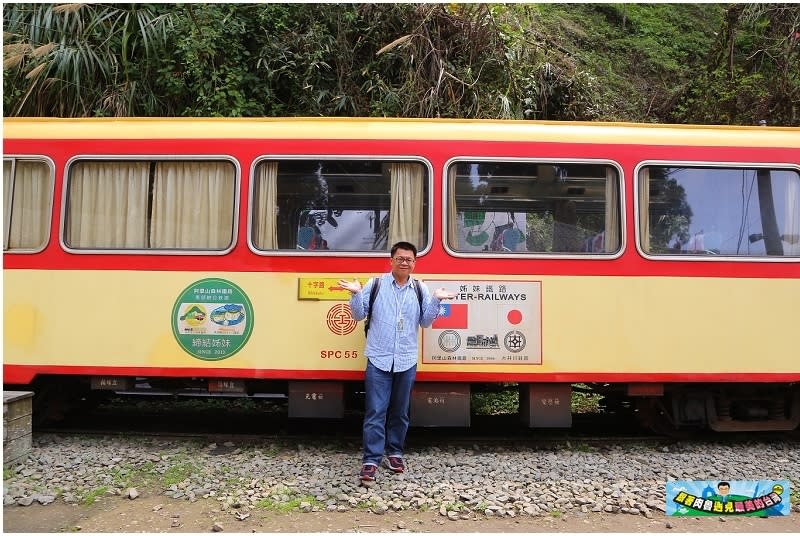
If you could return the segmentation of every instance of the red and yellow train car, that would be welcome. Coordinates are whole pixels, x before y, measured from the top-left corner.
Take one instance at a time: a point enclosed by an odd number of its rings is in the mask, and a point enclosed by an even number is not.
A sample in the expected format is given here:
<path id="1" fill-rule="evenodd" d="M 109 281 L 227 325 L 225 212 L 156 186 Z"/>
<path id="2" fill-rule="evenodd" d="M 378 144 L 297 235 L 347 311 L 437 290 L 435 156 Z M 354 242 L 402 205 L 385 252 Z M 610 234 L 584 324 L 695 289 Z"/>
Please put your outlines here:
<path id="1" fill-rule="evenodd" d="M 468 422 L 470 385 L 517 382 L 521 392 L 521 414 L 531 426 L 568 426 L 570 385 L 585 383 L 613 400 L 632 400 L 646 419 L 664 421 L 675 427 L 709 427 L 715 430 L 780 430 L 797 428 L 800 416 L 800 129 L 782 128 L 401 119 L 15 119 L 4 119 L 4 386 L 31 386 L 39 394 L 80 389 L 129 389 L 135 381 L 170 389 L 188 386 L 253 393 L 283 389 L 294 416 L 338 416 L 345 393 L 362 380 L 364 335 L 350 316 L 347 293 L 335 285 L 341 277 L 366 278 L 388 270 L 388 248 L 399 239 L 418 245 L 417 279 L 457 293 L 440 319 L 422 333 L 413 414 L 418 424 Z"/>

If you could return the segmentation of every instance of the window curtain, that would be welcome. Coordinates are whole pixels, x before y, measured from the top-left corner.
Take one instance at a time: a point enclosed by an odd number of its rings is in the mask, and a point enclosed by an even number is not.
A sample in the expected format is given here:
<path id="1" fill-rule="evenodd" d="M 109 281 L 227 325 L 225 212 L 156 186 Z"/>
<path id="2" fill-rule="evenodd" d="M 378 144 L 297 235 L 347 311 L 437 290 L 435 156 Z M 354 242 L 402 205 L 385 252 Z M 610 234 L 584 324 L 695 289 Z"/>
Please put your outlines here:
<path id="1" fill-rule="evenodd" d="M 76 248 L 147 248 L 147 207 L 149 162 L 80 162 L 73 167 L 69 181 L 66 239 L 69 246 Z"/>
<path id="2" fill-rule="evenodd" d="M 650 253 L 650 222 L 649 191 L 650 181 L 648 168 L 642 168 L 639 177 L 639 207 L 638 211 L 639 217 L 639 225 L 641 246 L 644 252 Z"/>
<path id="3" fill-rule="evenodd" d="M 790 175 L 787 187 L 787 194 L 783 233 L 784 255 L 788 255 L 795 256 L 800 255 L 800 181 L 797 176 L 791 177 Z"/>
<path id="4" fill-rule="evenodd" d="M 389 231 L 390 245 L 400 241 L 409 241 L 419 248 L 424 248 L 422 232 L 423 217 L 424 169 L 420 163 L 390 163 L 390 171 L 391 197 Z"/>
<path id="5" fill-rule="evenodd" d="M 13 179 L 14 173 L 14 161 L 3 159 L 3 175 L 4 223 L 3 227 L 4 231 L 4 250 L 9 249 L 9 245 L 11 217 L 13 196 L 14 183 Z"/>
<path id="6" fill-rule="evenodd" d="M 50 219 L 50 203 L 52 187 L 52 178 L 49 166 L 41 161 L 8 160 L 4 162 L 4 234 L 4 249 L 36 249 L 44 245 L 48 235 Z"/>
<path id="7" fill-rule="evenodd" d="M 224 249 L 230 245 L 232 238 L 232 223 L 234 204 L 234 176 L 232 164 L 225 162 L 159 162 L 155 165 L 152 215 L 150 235 L 151 247 L 162 249 Z"/>
<path id="8" fill-rule="evenodd" d="M 606 173 L 605 214 L 605 237 L 604 252 L 614 252 L 619 248 L 620 242 L 620 229 L 619 194 L 617 175 L 614 169 L 609 167 Z"/>
<path id="9" fill-rule="evenodd" d="M 458 212 L 456 192 L 456 188 L 457 166 L 454 164 L 449 168 L 447 188 L 448 196 L 447 233 L 449 246 L 456 251 L 460 249 L 458 228 L 457 224 Z"/>
<path id="10" fill-rule="evenodd" d="M 254 243 L 257 248 L 266 250 L 277 249 L 277 184 L 278 162 L 265 162 L 260 165 L 256 183 L 254 204 L 255 210 L 253 217 Z"/>

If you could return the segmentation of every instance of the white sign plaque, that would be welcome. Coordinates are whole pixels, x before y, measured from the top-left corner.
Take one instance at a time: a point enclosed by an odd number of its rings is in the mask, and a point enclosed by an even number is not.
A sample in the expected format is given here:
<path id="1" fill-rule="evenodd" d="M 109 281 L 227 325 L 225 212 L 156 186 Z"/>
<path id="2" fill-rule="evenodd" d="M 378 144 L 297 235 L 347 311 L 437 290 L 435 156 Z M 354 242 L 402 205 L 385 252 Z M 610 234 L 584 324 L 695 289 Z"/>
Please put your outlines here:
<path id="1" fill-rule="evenodd" d="M 438 364 L 541 364 L 541 281 L 472 281 L 428 280 L 424 282 L 432 289 L 443 287 L 456 295 L 455 299 L 443 301 L 440 307 L 440 315 L 428 329 L 423 330 L 423 363 Z"/>

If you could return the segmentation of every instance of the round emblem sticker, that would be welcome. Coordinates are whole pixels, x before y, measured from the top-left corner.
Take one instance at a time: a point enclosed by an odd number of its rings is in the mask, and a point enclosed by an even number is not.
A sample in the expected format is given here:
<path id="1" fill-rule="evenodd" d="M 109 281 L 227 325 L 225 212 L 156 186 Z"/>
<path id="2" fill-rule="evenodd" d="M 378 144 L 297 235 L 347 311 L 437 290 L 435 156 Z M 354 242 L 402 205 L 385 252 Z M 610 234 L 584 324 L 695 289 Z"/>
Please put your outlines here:
<path id="1" fill-rule="evenodd" d="M 217 278 L 208 278 L 196 282 L 184 289 L 174 304 L 172 315 L 172 329 L 178 343 L 186 352 L 199 359 L 212 361 L 226 359 L 240 350 L 246 343 L 252 333 L 253 323 L 253 310 L 251 302 L 241 288 L 229 281 Z"/>
<path id="2" fill-rule="evenodd" d="M 460 346 L 461 342 L 461 338 L 458 332 L 453 330 L 444 330 L 440 335 L 438 340 L 439 346 L 443 351 L 451 353 L 457 350 Z"/>

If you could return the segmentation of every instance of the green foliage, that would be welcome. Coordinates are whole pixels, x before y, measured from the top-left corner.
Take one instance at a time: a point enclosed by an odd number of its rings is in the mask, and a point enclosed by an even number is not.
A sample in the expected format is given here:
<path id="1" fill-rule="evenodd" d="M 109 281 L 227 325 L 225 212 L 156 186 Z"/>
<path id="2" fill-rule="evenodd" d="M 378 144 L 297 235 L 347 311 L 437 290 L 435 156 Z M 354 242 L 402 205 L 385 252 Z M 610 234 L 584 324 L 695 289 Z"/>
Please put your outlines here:
<path id="1" fill-rule="evenodd" d="M 526 216 L 526 243 L 528 251 L 536 251 L 543 252 L 552 250 L 554 222 L 554 216 L 550 211 L 542 214 L 531 213 Z"/>
<path id="2" fill-rule="evenodd" d="M 594 413 L 601 413 L 601 407 L 600 407 L 603 396 L 597 393 L 579 390 L 582 386 L 586 387 L 582 384 L 577 384 L 572 390 L 571 410 L 573 414 Z"/>
<path id="3" fill-rule="evenodd" d="M 576 74 L 576 83 L 585 86 L 584 92 L 591 98 L 583 97 L 586 118 L 609 120 L 661 121 L 676 90 L 693 75 L 694 67 L 702 60 L 722 11 L 717 4 L 546 4 L 533 6 L 531 15 L 540 46 L 548 54 L 550 63 L 571 66 Z"/>
<path id="4" fill-rule="evenodd" d="M 357 25 L 357 6 L 344 4 L 336 7 L 320 4 L 305 4 L 292 7 L 281 5 L 265 6 L 259 15 L 259 32 L 273 37 L 259 44 L 254 51 L 255 64 L 254 69 L 266 91 L 263 107 L 263 114 L 276 116 L 289 115 L 358 115 L 354 104 L 358 94 L 349 81 L 354 57 L 359 51 L 356 35 L 360 30 Z"/>
<path id="5" fill-rule="evenodd" d="M 174 484 L 177 484 L 189 478 L 192 474 L 198 470 L 196 466 L 190 461 L 177 461 L 164 472 L 161 480 L 164 487 L 168 487 Z"/>
<path id="6" fill-rule="evenodd" d="M 155 472 L 155 467 L 153 462 L 148 461 L 138 466 L 134 466 L 125 464 L 117 468 L 111 473 L 113 485 L 118 488 L 123 488 L 145 486 L 149 485 L 153 480 L 153 476 Z"/>
<path id="7" fill-rule="evenodd" d="M 800 8 L 786 4 L 735 4 L 728 8 L 725 19 L 708 55 L 708 62 L 688 84 L 675 103 L 672 117 L 678 121 L 720 124 L 757 124 L 762 120 L 772 125 L 800 125 L 800 33 Z"/>
<path id="8" fill-rule="evenodd" d="M 257 30 L 252 21 L 253 6 L 228 4 L 177 4 L 175 8 L 175 31 L 170 44 L 173 54 L 162 62 L 158 70 L 157 91 L 163 94 L 167 109 L 165 115 L 194 116 L 226 116 L 231 117 L 257 115 L 261 112 L 257 99 L 259 83 L 258 78 L 253 74 L 252 57 L 250 38 Z"/>
<path id="9" fill-rule="evenodd" d="M 106 494 L 109 487 L 103 486 L 101 487 L 92 489 L 83 497 L 82 501 L 82 505 L 89 506 L 95 503 L 98 498 L 100 498 Z"/>
<path id="10" fill-rule="evenodd" d="M 575 452 L 579 452 L 588 453 L 597 452 L 597 448 L 589 444 L 582 442 L 573 445 L 569 440 L 566 443 L 567 448 Z"/>
<path id="11" fill-rule="evenodd" d="M 322 506 L 321 502 L 311 495 L 296 495 L 294 490 L 284 486 L 274 491 L 271 495 L 256 502 L 255 507 L 285 513 L 299 508 L 302 503 L 307 503 L 312 508 Z"/>
<path id="12" fill-rule="evenodd" d="M 152 75 L 151 68 L 162 52 L 172 18 L 152 5 L 140 4 L 39 4 L 13 3 L 4 5 L 4 107 L 14 115 L 72 116 L 113 115 L 118 116 L 144 114 L 153 111 Z"/>
<path id="13" fill-rule="evenodd" d="M 471 412 L 476 415 L 498 415 L 519 413 L 519 386 L 515 383 L 509 383 L 490 386 L 484 391 L 472 391 L 471 396 Z M 596 413 L 601 411 L 600 406 L 602 395 L 593 392 L 584 384 L 575 384 L 572 391 L 571 406 L 572 413 Z"/>
<path id="14" fill-rule="evenodd" d="M 650 183 L 649 188 L 654 199 L 657 195 L 659 202 L 655 204 L 660 207 L 660 212 L 655 217 L 651 217 L 649 233 L 650 237 L 650 251 L 657 253 L 666 253 L 674 250 L 676 245 L 674 240 L 678 241 L 677 249 L 680 250 L 680 244 L 686 244 L 689 239 L 689 230 L 693 216 L 692 208 L 687 202 L 685 189 L 674 178 L 670 177 L 668 168 L 656 168 L 650 169 Z"/>
<path id="15" fill-rule="evenodd" d="M 496 415 L 516 413 L 519 411 L 519 392 L 516 384 L 507 384 L 503 390 L 486 392 L 475 392 L 471 393 L 471 411 L 477 415 Z"/>
<path id="16" fill-rule="evenodd" d="M 384 116 L 723 123 L 749 124 L 763 118 L 771 124 L 797 124 L 800 115 L 799 10 L 790 4 L 369 4 L 56 4 L 10 3 L 4 5 L 4 107 L 10 115 L 55 116 Z"/>

